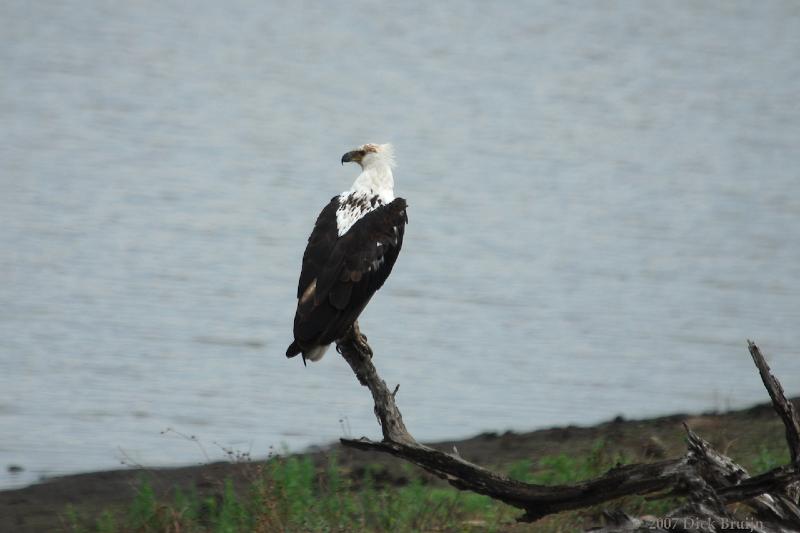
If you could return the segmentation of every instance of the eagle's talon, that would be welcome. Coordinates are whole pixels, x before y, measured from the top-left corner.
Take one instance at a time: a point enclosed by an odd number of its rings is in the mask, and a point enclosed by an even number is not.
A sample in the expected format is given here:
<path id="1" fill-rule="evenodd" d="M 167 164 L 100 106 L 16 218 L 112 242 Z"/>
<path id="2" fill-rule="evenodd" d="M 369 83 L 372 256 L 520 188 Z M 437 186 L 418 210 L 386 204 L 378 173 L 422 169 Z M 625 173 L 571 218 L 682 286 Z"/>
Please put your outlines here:
<path id="1" fill-rule="evenodd" d="M 371 348 L 367 343 L 367 338 L 363 334 L 359 334 L 354 338 L 354 342 L 360 353 L 368 356 L 371 361 L 373 356 L 373 352 Z"/>

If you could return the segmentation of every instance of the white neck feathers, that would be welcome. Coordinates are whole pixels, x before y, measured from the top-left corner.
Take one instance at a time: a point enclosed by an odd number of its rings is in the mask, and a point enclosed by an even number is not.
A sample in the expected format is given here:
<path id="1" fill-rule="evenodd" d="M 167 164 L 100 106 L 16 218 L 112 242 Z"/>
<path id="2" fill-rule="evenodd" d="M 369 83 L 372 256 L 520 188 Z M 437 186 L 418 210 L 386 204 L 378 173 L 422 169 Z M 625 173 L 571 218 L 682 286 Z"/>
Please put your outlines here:
<path id="1" fill-rule="evenodd" d="M 394 162 L 390 145 L 381 145 L 382 150 L 374 152 L 368 152 L 361 160 L 362 171 L 354 182 L 350 190 L 346 191 L 339 196 L 339 206 L 336 212 L 338 235 L 342 236 L 363 216 L 373 210 L 394 200 L 394 182 L 392 170 Z"/>
<path id="2" fill-rule="evenodd" d="M 393 192 L 394 182 L 392 170 L 394 166 L 394 153 L 391 144 L 380 145 L 380 150 L 372 152 L 368 152 L 361 161 L 362 171 L 353 184 L 350 192 L 376 194 L 382 197 L 386 201 L 391 201 L 393 198 Z"/>
<path id="3" fill-rule="evenodd" d="M 360 175 L 356 179 L 351 188 L 351 192 L 359 192 L 377 194 L 381 196 L 387 195 L 393 195 L 394 180 L 392 171 L 390 166 L 385 165 L 372 165 L 364 168 Z"/>

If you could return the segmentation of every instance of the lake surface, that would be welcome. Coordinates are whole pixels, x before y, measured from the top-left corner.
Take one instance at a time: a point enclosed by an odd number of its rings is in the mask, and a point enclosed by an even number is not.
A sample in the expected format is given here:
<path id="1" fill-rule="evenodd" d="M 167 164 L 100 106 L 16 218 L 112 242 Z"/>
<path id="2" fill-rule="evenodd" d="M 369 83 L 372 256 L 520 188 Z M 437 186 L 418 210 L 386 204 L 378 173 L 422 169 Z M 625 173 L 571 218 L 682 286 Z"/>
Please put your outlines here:
<path id="1" fill-rule="evenodd" d="M 405 246 L 391 277 L 361 318 L 380 372 L 390 384 L 401 383 L 398 400 L 411 433 L 424 440 L 464 437 L 485 430 L 527 430 L 553 425 L 747 406 L 768 399 L 747 352 L 745 338 L 757 340 L 789 393 L 800 394 L 800 7 L 796 2 L 604 2 L 406 3 L 386 7 L 374 2 L 11 2 L 0 3 L 0 487 L 21 485 L 45 476 L 131 464 L 176 465 L 223 459 L 222 447 L 265 456 L 271 447 L 298 450 L 345 436 L 380 436 L 369 396 L 335 352 L 307 368 L 283 355 L 290 340 L 301 254 L 314 219 L 329 198 L 350 186 L 357 168 L 339 165 L 340 155 L 363 142 L 394 142 L 398 156 L 396 189 L 410 204 Z M 23 466 L 21 475 L 5 472 L 8 465 Z"/>

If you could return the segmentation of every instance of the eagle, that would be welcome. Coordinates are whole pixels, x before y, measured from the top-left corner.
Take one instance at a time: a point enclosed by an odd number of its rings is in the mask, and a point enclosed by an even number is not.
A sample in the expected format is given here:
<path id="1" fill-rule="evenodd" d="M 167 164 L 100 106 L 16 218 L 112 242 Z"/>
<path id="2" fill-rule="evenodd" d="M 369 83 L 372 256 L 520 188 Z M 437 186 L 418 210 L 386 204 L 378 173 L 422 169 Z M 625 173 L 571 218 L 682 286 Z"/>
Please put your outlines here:
<path id="1" fill-rule="evenodd" d="M 297 291 L 298 299 L 293 328 L 294 340 L 285 353 L 290 358 L 302 353 L 303 362 L 320 360 L 330 345 L 346 335 L 377 290 L 382 287 L 392 270 L 402 246 L 405 226 L 408 222 L 405 199 L 394 197 L 394 154 L 391 144 L 365 144 L 342 155 L 341 164 L 352 162 L 359 164 L 361 171 L 350 189 L 332 198 L 319 214 L 305 249 Z"/>

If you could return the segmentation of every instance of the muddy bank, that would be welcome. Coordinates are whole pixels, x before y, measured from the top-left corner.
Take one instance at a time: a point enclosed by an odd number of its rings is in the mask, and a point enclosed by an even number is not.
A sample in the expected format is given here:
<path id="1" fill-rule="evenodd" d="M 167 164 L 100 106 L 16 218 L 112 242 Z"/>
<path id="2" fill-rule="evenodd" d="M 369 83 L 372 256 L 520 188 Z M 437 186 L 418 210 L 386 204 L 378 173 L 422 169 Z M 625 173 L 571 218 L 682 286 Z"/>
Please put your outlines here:
<path id="1" fill-rule="evenodd" d="M 626 420 L 619 418 L 590 427 L 559 427 L 524 433 L 486 433 L 464 440 L 435 443 L 434 447 L 450 451 L 455 446 L 463 457 L 478 464 L 504 469 L 515 462 L 526 459 L 536 463 L 538 458 L 563 454 L 578 456 L 588 453 L 601 440 L 609 449 L 639 461 L 681 455 L 684 451 L 684 422 L 718 448 L 748 468 L 758 468 L 758 457 L 786 454 L 783 425 L 768 403 L 751 408 L 723 413 L 681 414 L 644 420 Z M 163 469 L 132 469 L 89 473 L 56 478 L 21 489 L 0 492 L 0 532 L 29 532 L 62 531 L 66 507 L 71 504 L 84 515 L 92 515 L 106 509 L 129 504 L 142 477 L 146 477 L 159 495 L 169 494 L 175 487 L 211 495 L 220 492 L 223 480 L 232 479 L 236 485 L 243 486 L 258 475 L 259 461 L 242 463 L 222 462 L 198 466 Z M 336 453 L 340 464 L 358 481 L 368 465 L 378 465 L 377 481 L 389 484 L 403 484 L 409 475 L 409 468 L 396 459 L 384 455 L 360 452 L 335 446 L 304 453 L 321 466 L 326 464 L 331 453 Z M 412 470 L 431 483 L 440 482 L 417 470 Z M 800 408 L 800 397 L 792 400 Z"/>

